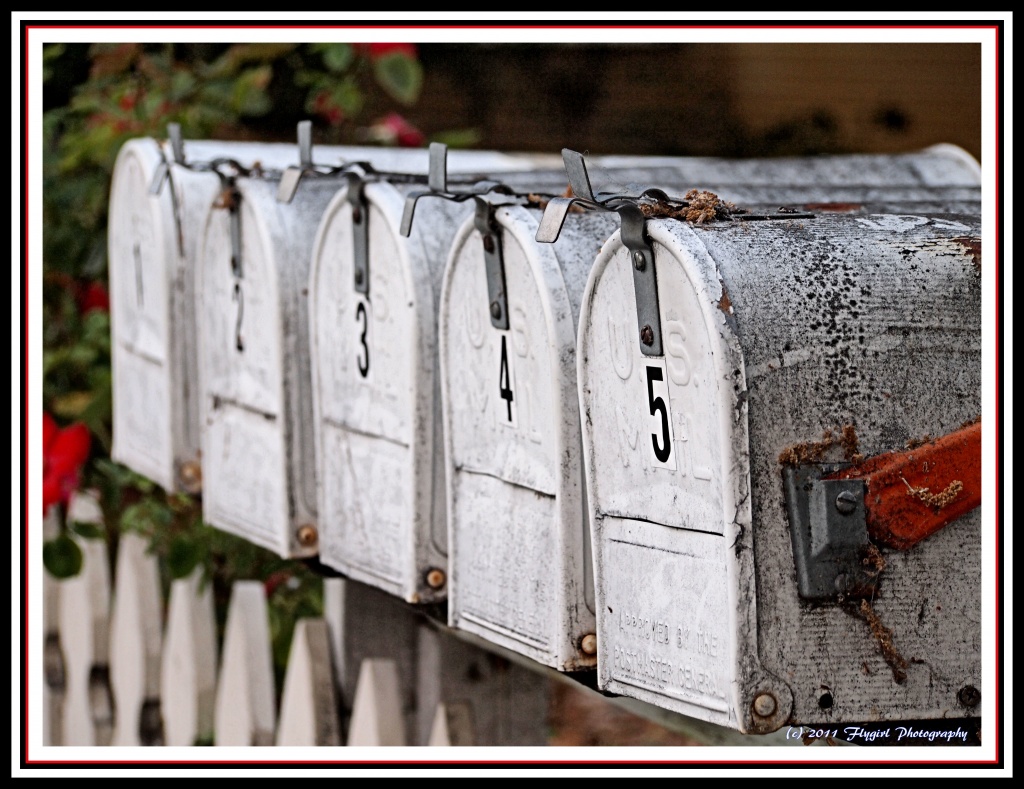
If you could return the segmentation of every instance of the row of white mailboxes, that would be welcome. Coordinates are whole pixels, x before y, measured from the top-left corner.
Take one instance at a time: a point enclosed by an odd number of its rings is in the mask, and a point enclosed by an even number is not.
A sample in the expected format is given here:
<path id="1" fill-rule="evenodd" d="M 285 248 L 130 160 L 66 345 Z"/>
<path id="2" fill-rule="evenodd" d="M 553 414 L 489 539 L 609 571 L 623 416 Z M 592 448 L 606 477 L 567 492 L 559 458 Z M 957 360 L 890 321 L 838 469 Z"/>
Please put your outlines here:
<path id="1" fill-rule="evenodd" d="M 424 151 L 317 149 L 338 163 L 314 165 L 309 147 L 182 142 L 129 141 L 116 163 L 111 196 L 109 242 L 114 379 L 114 457 L 165 486 L 201 492 L 205 520 L 288 557 L 306 557 L 415 603 L 447 600 L 449 623 L 560 670 L 598 669 L 598 687 L 746 731 L 770 731 L 789 721 L 912 719 L 978 714 L 980 523 L 959 451 L 929 443 L 899 460 L 899 476 L 925 521 L 955 521 L 949 529 L 912 520 L 909 539 L 871 520 L 871 479 L 852 480 L 864 458 L 904 449 L 910 440 L 948 434 L 981 414 L 980 168 L 959 149 L 940 147 L 910 154 L 786 160 L 602 159 L 597 163 L 616 187 L 593 191 L 582 156 L 565 152 L 565 171 L 542 159 L 490 153 L 452 153 L 451 172 L 488 174 L 449 184 L 443 149 Z"/>

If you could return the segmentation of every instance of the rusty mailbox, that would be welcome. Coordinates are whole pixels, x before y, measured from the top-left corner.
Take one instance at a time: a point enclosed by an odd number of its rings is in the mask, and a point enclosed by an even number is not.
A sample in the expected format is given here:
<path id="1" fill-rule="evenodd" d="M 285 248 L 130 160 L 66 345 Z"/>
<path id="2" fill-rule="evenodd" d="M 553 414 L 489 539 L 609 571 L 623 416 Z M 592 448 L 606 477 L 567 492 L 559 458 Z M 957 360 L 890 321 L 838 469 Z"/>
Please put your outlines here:
<path id="1" fill-rule="evenodd" d="M 407 240 L 401 232 L 405 196 L 426 185 L 427 152 L 419 151 L 419 174 L 378 171 L 370 168 L 348 174 L 348 184 L 327 207 L 313 243 L 312 270 L 309 278 L 313 400 L 320 516 L 320 560 L 350 577 L 412 602 L 425 603 L 444 598 L 447 576 L 446 522 L 437 369 L 437 305 L 443 268 L 451 238 L 468 209 L 459 204 L 435 202 L 429 217 L 420 220 Z M 452 169 L 463 173 L 530 170 L 535 164 L 530 157 L 466 151 L 452 153 Z"/>
<path id="2" fill-rule="evenodd" d="M 449 572 L 448 623 L 561 670 L 578 670 L 596 665 L 592 563 L 583 484 L 577 388 L 576 336 L 581 298 L 595 252 L 617 223 L 611 214 L 570 214 L 557 244 L 537 243 L 540 194 L 475 196 L 475 210 L 456 235 L 446 268 L 439 310 L 439 341 L 448 510 Z M 864 199 L 921 200 L 930 205 L 978 198 L 970 168 L 964 165 L 950 184 L 924 187 L 921 164 L 942 152 L 892 157 L 828 157 L 839 173 L 861 172 L 861 182 L 842 176 L 828 183 L 820 158 L 757 161 L 677 158 L 607 157 L 598 160 L 605 195 L 614 194 L 615 184 L 645 182 L 682 187 L 700 183 L 765 201 L 798 200 L 802 202 L 827 201 L 832 210 L 863 211 Z M 565 174 L 539 173 L 531 192 L 563 191 Z M 898 186 L 885 190 L 885 173 L 894 173 Z M 458 200 L 458 192 L 442 196 Z"/>
<path id="3" fill-rule="evenodd" d="M 566 163 L 575 197 L 551 202 L 539 238 L 554 239 L 570 203 L 618 213 L 623 226 L 604 243 L 590 274 L 580 311 L 578 381 L 596 589 L 599 688 L 748 732 L 768 732 L 785 725 L 975 716 L 980 711 L 980 449 L 976 424 L 981 409 L 980 218 L 976 213 L 743 214 L 708 192 L 680 200 L 658 192 L 606 199 L 590 190 L 582 157 L 567 150 Z"/>

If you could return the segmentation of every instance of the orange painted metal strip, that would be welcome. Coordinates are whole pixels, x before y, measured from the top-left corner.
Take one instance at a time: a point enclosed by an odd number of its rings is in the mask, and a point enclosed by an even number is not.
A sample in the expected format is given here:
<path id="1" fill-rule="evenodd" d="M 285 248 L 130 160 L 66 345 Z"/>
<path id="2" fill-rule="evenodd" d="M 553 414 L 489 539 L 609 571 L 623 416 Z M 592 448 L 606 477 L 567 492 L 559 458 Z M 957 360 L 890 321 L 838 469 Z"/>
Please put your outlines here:
<path id="1" fill-rule="evenodd" d="M 879 455 L 830 475 L 831 479 L 863 479 L 866 484 L 865 506 L 868 534 L 876 544 L 905 550 L 981 504 L 981 421 L 909 450 Z"/>

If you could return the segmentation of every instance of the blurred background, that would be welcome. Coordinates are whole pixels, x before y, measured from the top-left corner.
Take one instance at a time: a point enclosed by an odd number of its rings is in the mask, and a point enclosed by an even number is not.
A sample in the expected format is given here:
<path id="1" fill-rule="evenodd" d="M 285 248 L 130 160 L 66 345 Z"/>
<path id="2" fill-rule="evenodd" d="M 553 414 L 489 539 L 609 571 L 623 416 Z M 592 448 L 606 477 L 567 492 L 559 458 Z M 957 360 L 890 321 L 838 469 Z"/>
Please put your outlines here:
<path id="1" fill-rule="evenodd" d="M 121 143 L 136 136 L 164 137 L 168 122 L 180 122 L 186 138 L 293 141 L 298 120 L 313 119 L 315 143 L 422 147 L 435 140 L 457 147 L 554 153 L 565 147 L 594 154 L 685 155 L 740 157 L 912 151 L 937 143 L 954 143 L 981 160 L 981 45 L 950 43 L 776 44 L 343 44 L 161 44 L 48 44 L 44 51 L 44 464 L 44 510 L 64 507 L 75 488 L 97 490 L 105 513 L 105 527 L 63 522 L 60 534 L 44 545 L 44 565 L 54 578 L 71 578 L 81 569 L 80 539 L 104 539 L 113 558 L 120 534 L 130 530 L 145 535 L 160 560 L 164 586 L 201 568 L 213 584 L 222 626 L 230 585 L 235 579 L 263 580 L 270 606 L 278 689 L 296 618 L 321 613 L 320 577 L 299 563 L 285 561 L 203 524 L 198 501 L 169 493 L 110 460 L 110 349 L 106 259 L 106 216 L 111 171 Z M 686 745 L 693 741 L 613 707 L 600 697 L 560 683 L 551 687 L 551 745 Z"/>

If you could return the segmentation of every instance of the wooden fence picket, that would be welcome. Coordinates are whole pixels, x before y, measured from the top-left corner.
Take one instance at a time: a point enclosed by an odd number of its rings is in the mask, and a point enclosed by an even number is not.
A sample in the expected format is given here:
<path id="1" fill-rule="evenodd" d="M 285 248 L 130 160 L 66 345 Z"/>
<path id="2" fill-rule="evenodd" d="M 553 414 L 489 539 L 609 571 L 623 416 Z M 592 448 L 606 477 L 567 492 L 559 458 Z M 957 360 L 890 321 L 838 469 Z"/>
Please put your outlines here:
<path id="1" fill-rule="evenodd" d="M 111 740 L 114 714 L 110 683 L 109 654 L 110 579 L 106 541 L 99 539 L 86 539 L 73 534 L 73 538 L 81 549 L 83 556 L 82 568 L 78 575 L 60 582 L 59 624 L 64 657 L 66 692 L 63 720 L 64 730 L 63 743 L 67 745 L 109 745 Z M 103 519 L 97 497 L 90 493 L 81 492 L 73 495 L 69 503 L 67 521 L 103 526 Z"/>
<path id="2" fill-rule="evenodd" d="M 442 703 L 437 706 L 427 745 L 437 747 L 456 746 L 470 746 L 474 744 L 472 714 L 470 706 L 464 703 L 456 703 L 449 705 Z"/>
<path id="3" fill-rule="evenodd" d="M 162 594 L 156 557 L 147 553 L 147 541 L 140 535 L 129 532 L 121 535 L 115 571 L 115 594 L 111 620 L 110 665 L 115 714 L 115 723 L 112 744 L 122 746 L 163 744 L 163 729 L 161 717 L 159 689 L 162 628 Z"/>
<path id="4" fill-rule="evenodd" d="M 435 723 L 439 707 L 445 708 L 445 722 L 452 745 L 463 744 L 467 741 L 477 745 L 544 745 L 547 741 L 548 678 L 475 645 L 459 639 L 434 626 L 424 623 L 419 629 L 417 690 L 420 742 L 430 742 L 437 728 Z"/>
<path id="5" fill-rule="evenodd" d="M 218 675 L 214 718 L 215 745 L 272 745 L 274 741 L 275 719 L 275 689 L 265 592 L 263 584 L 257 581 L 239 581 L 233 585 Z"/>
<path id="6" fill-rule="evenodd" d="M 214 706 L 216 687 L 217 654 L 215 617 L 211 584 L 202 584 L 202 571 L 198 568 L 186 578 L 174 580 L 171 585 L 161 666 L 161 690 L 166 744 L 181 746 L 212 742 L 214 727 Z"/>
<path id="7" fill-rule="evenodd" d="M 403 712 L 400 697 L 401 682 L 396 661 L 388 658 L 368 658 L 363 660 L 359 673 L 349 730 L 348 746 L 405 746 L 407 742 L 404 732 Z"/>
<path id="8" fill-rule="evenodd" d="M 63 713 L 65 693 L 65 666 L 63 650 L 60 638 L 59 616 L 60 582 L 44 570 L 42 578 L 43 586 L 43 636 L 44 640 L 43 655 L 43 735 L 45 745 L 63 745 Z M 43 537 L 47 540 L 56 537 L 59 531 L 57 508 L 51 508 L 43 519 Z"/>
<path id="9" fill-rule="evenodd" d="M 297 621 L 291 645 L 282 695 L 276 743 L 285 746 L 337 746 L 342 744 L 336 683 L 331 663 L 328 627 L 325 620 L 307 618 Z"/>
<path id="10" fill-rule="evenodd" d="M 419 743 L 416 714 L 416 643 L 419 618 L 405 603 L 382 591 L 357 582 L 339 578 L 330 578 L 323 581 L 324 614 L 330 633 L 332 656 L 343 716 L 343 730 L 347 729 L 347 722 L 354 706 L 357 685 L 363 662 L 366 658 L 387 658 L 396 662 L 398 676 L 398 695 L 404 721 L 404 736 L 407 743 Z"/>

